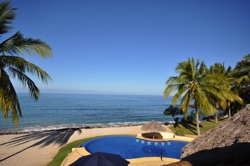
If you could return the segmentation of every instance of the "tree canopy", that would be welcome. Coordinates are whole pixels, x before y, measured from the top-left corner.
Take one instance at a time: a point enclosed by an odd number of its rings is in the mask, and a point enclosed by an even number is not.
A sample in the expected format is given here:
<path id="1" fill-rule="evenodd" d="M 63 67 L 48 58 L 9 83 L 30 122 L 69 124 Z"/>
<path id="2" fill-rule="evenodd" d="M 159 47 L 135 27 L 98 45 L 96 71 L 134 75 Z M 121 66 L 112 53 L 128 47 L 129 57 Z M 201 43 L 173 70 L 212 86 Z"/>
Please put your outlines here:
<path id="1" fill-rule="evenodd" d="M 173 76 L 168 79 L 166 83 L 167 86 L 164 91 L 164 95 L 167 97 L 174 93 L 172 100 L 172 104 L 175 105 L 180 98 L 180 106 L 186 118 L 188 113 L 188 109 L 192 101 L 196 112 L 197 133 L 200 134 L 199 127 L 199 110 L 206 114 L 216 113 L 217 109 L 216 107 L 219 102 L 222 105 L 226 103 L 226 101 L 235 102 L 242 102 L 241 98 L 231 90 L 231 86 L 228 78 L 220 74 L 216 73 L 211 73 L 203 61 L 201 62 L 192 58 L 188 58 L 188 61 L 180 62 L 177 66 L 175 70 L 178 76 Z"/>

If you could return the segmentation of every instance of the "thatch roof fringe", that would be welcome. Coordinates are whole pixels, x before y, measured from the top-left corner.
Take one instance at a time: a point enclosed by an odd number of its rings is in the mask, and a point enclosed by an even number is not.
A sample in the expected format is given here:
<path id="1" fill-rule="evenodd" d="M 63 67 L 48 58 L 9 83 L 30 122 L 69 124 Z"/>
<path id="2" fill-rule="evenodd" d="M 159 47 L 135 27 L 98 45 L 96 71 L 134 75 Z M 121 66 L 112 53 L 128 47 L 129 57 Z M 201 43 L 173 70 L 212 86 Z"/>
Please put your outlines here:
<path id="1" fill-rule="evenodd" d="M 208 131 L 202 135 L 196 138 L 182 149 L 182 154 L 181 158 L 183 158 L 190 155 L 200 151 L 231 146 L 238 143 L 250 143 L 250 104 L 248 104 L 247 106 L 240 111 L 233 116 L 233 117 L 228 119 L 215 128 Z"/>

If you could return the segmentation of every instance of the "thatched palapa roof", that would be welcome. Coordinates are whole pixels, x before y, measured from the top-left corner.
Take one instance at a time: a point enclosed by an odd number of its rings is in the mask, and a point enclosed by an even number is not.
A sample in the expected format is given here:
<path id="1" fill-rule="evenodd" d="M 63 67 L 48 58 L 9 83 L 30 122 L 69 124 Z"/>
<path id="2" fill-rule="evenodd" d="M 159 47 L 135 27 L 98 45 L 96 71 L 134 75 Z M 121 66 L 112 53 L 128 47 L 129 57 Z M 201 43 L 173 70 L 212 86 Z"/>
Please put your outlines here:
<path id="1" fill-rule="evenodd" d="M 161 124 L 154 120 L 152 120 L 152 121 L 144 125 L 143 125 L 141 129 L 145 131 L 154 132 L 163 132 L 168 130 Z"/>
<path id="2" fill-rule="evenodd" d="M 250 104 L 243 109 L 233 116 L 233 117 L 228 119 L 215 128 L 208 131 L 204 134 L 198 137 L 191 142 L 182 149 L 182 154 L 181 159 L 192 163 L 192 165 L 209 165 L 230 164 L 239 165 L 250 164 Z"/>

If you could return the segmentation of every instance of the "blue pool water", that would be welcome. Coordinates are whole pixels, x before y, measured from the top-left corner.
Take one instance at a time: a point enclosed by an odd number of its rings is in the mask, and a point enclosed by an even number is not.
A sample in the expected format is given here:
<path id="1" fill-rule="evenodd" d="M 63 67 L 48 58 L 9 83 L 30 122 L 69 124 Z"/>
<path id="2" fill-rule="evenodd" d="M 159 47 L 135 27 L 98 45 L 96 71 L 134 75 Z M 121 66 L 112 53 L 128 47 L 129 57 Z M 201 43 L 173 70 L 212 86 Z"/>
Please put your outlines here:
<path id="1" fill-rule="evenodd" d="M 188 142 L 182 141 L 173 141 L 173 140 L 165 142 L 154 142 L 138 139 L 132 136 L 110 136 L 106 137 L 103 137 L 91 140 L 86 142 L 79 146 L 84 147 L 85 147 L 85 149 L 91 153 L 100 152 L 104 152 L 121 155 L 123 158 L 128 159 L 134 158 L 149 157 L 160 157 L 162 153 L 163 158 L 164 157 L 168 157 L 173 158 L 180 159 L 182 147 L 183 148 Z"/>

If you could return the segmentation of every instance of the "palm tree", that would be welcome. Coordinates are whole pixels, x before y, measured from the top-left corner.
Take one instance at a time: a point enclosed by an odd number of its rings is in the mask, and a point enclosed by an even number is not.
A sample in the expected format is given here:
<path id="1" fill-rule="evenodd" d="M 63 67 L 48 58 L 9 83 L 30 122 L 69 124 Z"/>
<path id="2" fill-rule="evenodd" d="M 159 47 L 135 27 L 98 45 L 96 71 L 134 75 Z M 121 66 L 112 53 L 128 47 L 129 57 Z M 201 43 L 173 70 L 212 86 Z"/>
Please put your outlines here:
<path id="1" fill-rule="evenodd" d="M 32 98 L 36 101 L 39 99 L 39 89 L 29 76 L 30 74 L 35 75 L 45 83 L 52 79 L 44 70 L 32 63 L 25 60 L 22 56 L 25 55 L 38 55 L 43 58 L 47 58 L 51 56 L 52 52 L 51 48 L 45 43 L 40 40 L 36 39 L 28 38 L 24 38 L 20 32 L 16 32 L 15 34 L 0 43 L 0 109 L 3 113 L 3 117 L 7 120 L 9 116 L 9 112 L 11 112 L 12 120 L 18 126 L 18 120 L 22 115 L 21 109 L 16 91 L 11 81 L 11 78 L 17 79 L 26 87 L 28 87 L 29 92 Z M 14 11 L 17 9 L 11 6 L 10 2 L 5 1 L 5 2 L 0 3 L 0 36 L 2 40 L 4 34 L 8 33 L 11 28 L 11 22 L 15 19 L 15 15 Z"/>
<path id="2" fill-rule="evenodd" d="M 230 77 L 231 73 L 231 66 L 229 66 L 226 70 L 226 66 L 225 68 L 224 63 L 223 64 L 219 63 L 215 63 L 214 65 L 210 66 L 210 71 L 212 74 L 216 74 L 222 77 L 226 77 L 231 85 L 233 84 L 235 79 L 232 77 Z M 215 103 L 216 107 L 222 108 L 225 111 L 227 107 L 227 105 L 229 109 L 228 110 L 229 117 L 231 117 L 230 101 L 225 101 L 224 103 L 220 102 L 215 98 L 214 101 L 214 105 Z M 218 121 L 218 115 L 216 110 L 215 119 L 216 124 Z"/>
<path id="3" fill-rule="evenodd" d="M 188 58 L 188 61 L 185 61 L 178 64 L 176 68 L 176 72 L 180 75 L 179 76 L 171 77 L 166 82 L 167 86 L 163 93 L 167 97 L 171 95 L 171 93 L 175 93 L 172 100 L 172 104 L 175 105 L 177 101 L 181 98 L 180 106 L 186 118 L 188 113 L 188 109 L 192 101 L 195 109 L 196 114 L 196 118 L 197 134 L 200 135 L 199 120 L 199 110 L 200 110 L 207 114 L 209 113 L 213 113 L 217 110 L 215 106 L 212 102 L 211 97 L 218 99 L 219 101 L 223 101 L 227 99 L 231 101 L 240 100 L 240 98 L 236 98 L 233 93 L 229 91 L 230 85 L 225 78 L 217 75 L 210 74 L 207 68 L 204 63 L 198 60 L 196 61 L 192 58 L 193 59 Z M 235 98 L 231 97 L 234 96 Z"/>
<path id="4" fill-rule="evenodd" d="M 245 104 L 249 104 L 250 102 L 250 54 L 249 54 L 245 56 L 242 61 L 238 62 L 236 66 L 233 71 L 233 77 L 234 77 L 238 80 L 234 87 L 234 90 L 239 93 L 239 94 L 243 99 Z"/>

